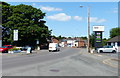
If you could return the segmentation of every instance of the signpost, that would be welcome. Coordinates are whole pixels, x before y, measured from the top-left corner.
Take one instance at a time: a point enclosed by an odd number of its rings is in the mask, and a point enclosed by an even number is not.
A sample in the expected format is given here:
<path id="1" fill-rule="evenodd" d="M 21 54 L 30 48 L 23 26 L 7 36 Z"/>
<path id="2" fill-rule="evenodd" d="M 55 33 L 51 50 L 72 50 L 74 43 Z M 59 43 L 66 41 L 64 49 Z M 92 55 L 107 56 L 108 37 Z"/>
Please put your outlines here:
<path id="1" fill-rule="evenodd" d="M 14 30 L 14 34 L 13 39 L 14 41 L 18 41 L 18 30 Z"/>
<path id="2" fill-rule="evenodd" d="M 0 24 L 0 48 L 2 45 L 2 26 Z"/>
<path id="3" fill-rule="evenodd" d="M 93 26 L 93 31 L 95 34 L 94 40 L 95 39 L 94 43 L 95 49 L 98 48 L 102 47 L 102 32 L 104 32 L 104 26 L 98 26 L 100 25 L 96 26 Z"/>

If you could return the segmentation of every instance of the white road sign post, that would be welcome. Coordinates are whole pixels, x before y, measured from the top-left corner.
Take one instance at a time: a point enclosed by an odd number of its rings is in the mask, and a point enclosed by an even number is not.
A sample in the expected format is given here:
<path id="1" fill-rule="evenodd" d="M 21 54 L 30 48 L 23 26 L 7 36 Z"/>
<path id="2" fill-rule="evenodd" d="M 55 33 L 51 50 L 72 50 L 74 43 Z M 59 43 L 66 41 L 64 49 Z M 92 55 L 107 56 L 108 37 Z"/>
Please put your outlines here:
<path id="1" fill-rule="evenodd" d="M 14 36 L 13 37 L 14 41 L 18 41 L 18 30 L 14 30 Z"/>

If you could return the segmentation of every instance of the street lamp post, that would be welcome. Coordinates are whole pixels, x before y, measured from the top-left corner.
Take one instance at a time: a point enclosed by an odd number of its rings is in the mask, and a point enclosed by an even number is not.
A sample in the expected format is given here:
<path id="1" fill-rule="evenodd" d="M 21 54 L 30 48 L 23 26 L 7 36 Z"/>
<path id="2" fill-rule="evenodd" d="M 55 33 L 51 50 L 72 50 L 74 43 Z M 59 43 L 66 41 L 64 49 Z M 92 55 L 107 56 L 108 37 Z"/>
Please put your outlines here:
<path id="1" fill-rule="evenodd" d="M 88 39 L 87 42 L 88 40 L 87 48 L 89 54 L 90 52 L 90 7 L 88 7 Z M 85 6 L 80 6 L 81 8 Z"/>

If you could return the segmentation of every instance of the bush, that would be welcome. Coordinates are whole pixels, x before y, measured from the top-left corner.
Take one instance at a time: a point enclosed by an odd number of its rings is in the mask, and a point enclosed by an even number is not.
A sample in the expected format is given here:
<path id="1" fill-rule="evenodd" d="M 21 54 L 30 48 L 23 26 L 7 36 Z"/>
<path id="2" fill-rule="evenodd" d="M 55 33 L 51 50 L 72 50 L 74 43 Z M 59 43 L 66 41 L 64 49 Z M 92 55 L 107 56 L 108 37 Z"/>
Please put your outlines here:
<path id="1" fill-rule="evenodd" d="M 19 48 L 13 47 L 14 48 L 7 50 L 10 51 L 21 50 Z"/>

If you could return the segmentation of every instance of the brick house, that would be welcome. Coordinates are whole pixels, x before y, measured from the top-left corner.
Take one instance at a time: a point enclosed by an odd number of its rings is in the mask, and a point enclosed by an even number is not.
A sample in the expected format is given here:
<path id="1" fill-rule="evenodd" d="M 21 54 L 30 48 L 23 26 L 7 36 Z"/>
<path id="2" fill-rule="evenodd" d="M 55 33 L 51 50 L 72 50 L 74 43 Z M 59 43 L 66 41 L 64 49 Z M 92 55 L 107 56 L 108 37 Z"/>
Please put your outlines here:
<path id="1" fill-rule="evenodd" d="M 59 43 L 59 40 L 55 38 L 53 38 L 51 39 L 52 43 Z"/>

